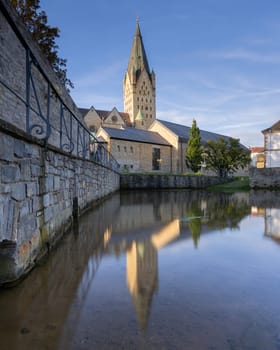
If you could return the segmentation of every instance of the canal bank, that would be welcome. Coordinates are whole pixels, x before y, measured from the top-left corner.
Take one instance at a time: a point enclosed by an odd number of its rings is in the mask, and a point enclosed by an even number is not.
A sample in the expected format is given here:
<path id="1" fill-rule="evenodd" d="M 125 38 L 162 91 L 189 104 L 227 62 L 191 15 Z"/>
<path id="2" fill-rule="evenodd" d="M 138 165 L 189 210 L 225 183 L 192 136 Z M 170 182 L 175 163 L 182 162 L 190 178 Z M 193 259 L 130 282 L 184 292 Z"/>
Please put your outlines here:
<path id="1" fill-rule="evenodd" d="M 120 188 L 124 190 L 143 189 L 180 189 L 184 188 L 191 189 L 204 189 L 208 187 L 224 183 L 229 181 L 228 179 L 222 178 L 215 176 L 193 175 L 164 174 L 121 174 L 120 179 Z"/>

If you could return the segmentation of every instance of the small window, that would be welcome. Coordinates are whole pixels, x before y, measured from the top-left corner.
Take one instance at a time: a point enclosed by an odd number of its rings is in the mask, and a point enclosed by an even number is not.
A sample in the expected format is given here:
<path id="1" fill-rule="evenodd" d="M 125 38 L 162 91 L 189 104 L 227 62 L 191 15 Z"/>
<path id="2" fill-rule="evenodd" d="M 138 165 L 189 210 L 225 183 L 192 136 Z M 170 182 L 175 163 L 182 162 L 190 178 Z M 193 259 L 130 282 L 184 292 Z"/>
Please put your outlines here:
<path id="1" fill-rule="evenodd" d="M 133 169 L 133 165 L 130 165 L 130 168 Z"/>
<path id="2" fill-rule="evenodd" d="M 117 149 L 119 153 L 120 151 L 120 145 L 117 145 Z"/>
<path id="3" fill-rule="evenodd" d="M 127 152 L 127 148 L 128 147 L 124 146 L 124 152 Z"/>
<path id="4" fill-rule="evenodd" d="M 117 122 L 118 119 L 114 114 L 111 118 L 112 122 L 115 122 L 113 123 Z"/>
<path id="5" fill-rule="evenodd" d="M 133 147 L 132 146 L 130 147 L 131 153 L 133 153 Z"/>

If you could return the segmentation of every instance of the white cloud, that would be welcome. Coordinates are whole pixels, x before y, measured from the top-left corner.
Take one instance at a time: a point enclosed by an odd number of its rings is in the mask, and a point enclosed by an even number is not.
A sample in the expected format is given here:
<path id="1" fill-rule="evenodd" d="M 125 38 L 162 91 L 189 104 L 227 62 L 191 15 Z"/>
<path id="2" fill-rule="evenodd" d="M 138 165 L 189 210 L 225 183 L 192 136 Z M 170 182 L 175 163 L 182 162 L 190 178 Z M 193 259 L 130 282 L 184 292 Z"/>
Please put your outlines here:
<path id="1" fill-rule="evenodd" d="M 260 63 L 279 64 L 280 58 L 280 57 L 279 53 L 273 53 L 255 52 L 251 50 L 240 48 L 235 48 L 237 49 L 225 50 L 220 50 L 210 51 L 207 53 L 207 57 L 211 59 L 230 60 L 243 60 L 258 63 Z"/>

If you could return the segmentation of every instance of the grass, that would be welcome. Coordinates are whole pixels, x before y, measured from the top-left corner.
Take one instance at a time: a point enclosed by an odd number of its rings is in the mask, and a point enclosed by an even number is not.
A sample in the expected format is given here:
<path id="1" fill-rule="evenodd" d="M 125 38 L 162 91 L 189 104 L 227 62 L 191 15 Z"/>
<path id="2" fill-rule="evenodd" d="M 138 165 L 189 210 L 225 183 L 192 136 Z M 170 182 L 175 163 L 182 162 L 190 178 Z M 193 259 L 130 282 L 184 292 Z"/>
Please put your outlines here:
<path id="1" fill-rule="evenodd" d="M 232 181 L 222 184 L 211 186 L 207 189 L 214 191 L 231 192 L 243 191 L 247 191 L 250 190 L 249 182 L 249 178 L 244 176 L 242 177 L 234 177 Z"/>

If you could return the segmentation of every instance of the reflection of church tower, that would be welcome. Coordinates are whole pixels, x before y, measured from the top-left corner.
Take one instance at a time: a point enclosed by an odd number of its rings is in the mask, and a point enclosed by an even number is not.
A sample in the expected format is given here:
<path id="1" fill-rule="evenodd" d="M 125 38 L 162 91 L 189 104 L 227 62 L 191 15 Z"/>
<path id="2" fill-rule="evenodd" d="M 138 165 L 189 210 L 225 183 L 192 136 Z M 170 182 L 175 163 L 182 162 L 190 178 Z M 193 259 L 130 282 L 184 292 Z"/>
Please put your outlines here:
<path id="1" fill-rule="evenodd" d="M 139 324 L 141 329 L 144 330 L 147 325 L 152 298 L 155 291 L 158 287 L 158 264 L 157 251 L 149 239 L 138 243 L 133 242 L 131 248 L 127 253 L 127 285 L 133 300 Z"/>
<path id="2" fill-rule="evenodd" d="M 155 73 L 150 71 L 143 43 L 139 25 L 137 21 L 136 29 L 131 52 L 129 61 L 123 84 L 124 98 L 124 112 L 129 114 L 131 123 L 137 128 L 146 129 L 152 124 L 156 117 L 155 104 Z"/>

